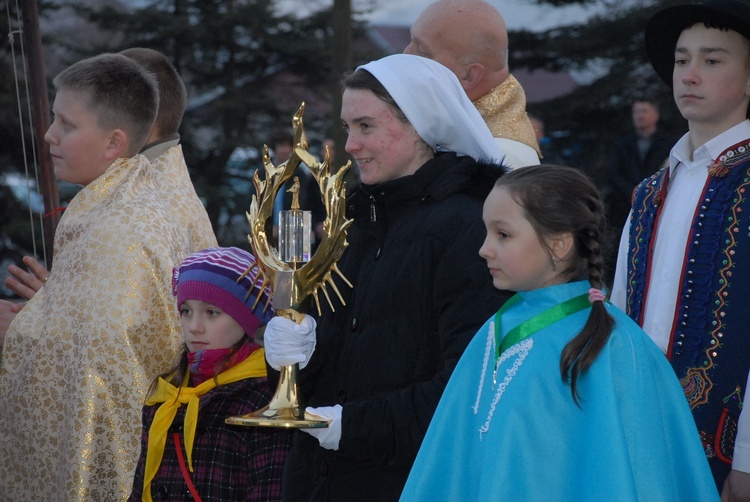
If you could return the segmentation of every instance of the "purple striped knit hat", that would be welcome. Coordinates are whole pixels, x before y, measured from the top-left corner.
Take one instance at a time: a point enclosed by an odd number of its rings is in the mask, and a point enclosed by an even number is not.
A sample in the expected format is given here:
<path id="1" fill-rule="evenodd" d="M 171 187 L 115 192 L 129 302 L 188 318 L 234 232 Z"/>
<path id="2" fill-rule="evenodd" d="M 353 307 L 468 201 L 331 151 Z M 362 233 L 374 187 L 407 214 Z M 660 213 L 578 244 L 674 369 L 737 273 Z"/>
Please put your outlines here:
<path id="1" fill-rule="evenodd" d="M 177 298 L 178 309 L 185 300 L 198 300 L 211 304 L 229 315 L 244 329 L 246 334 L 252 339 L 257 328 L 266 324 L 274 315 L 274 310 L 268 302 L 270 292 L 268 288 L 262 291 L 257 280 L 257 267 L 240 280 L 241 275 L 255 262 L 253 255 L 241 249 L 233 247 L 217 247 L 202 250 L 187 257 L 178 268 L 173 269 L 173 293 Z M 253 307 L 260 294 L 260 298 L 254 311 Z"/>

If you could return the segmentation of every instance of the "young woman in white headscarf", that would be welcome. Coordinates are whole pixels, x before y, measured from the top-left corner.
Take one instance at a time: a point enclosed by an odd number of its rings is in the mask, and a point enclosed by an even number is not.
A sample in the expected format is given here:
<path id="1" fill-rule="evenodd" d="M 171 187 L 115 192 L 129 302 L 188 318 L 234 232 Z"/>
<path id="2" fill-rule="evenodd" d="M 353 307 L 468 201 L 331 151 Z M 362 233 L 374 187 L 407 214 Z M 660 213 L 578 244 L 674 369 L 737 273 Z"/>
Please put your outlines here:
<path id="1" fill-rule="evenodd" d="M 274 367 L 300 362 L 300 391 L 308 406 L 307 411 L 331 420 L 329 428 L 303 430 L 296 433 L 283 476 L 283 500 L 397 500 L 450 374 L 475 332 L 509 295 L 494 289 L 486 265 L 478 253 L 485 235 L 481 217 L 483 201 L 504 169 L 500 164 L 503 157 L 483 120 L 451 71 L 430 59 L 400 54 L 373 61 L 344 77 L 341 120 L 348 133 L 346 151 L 356 160 L 362 185 L 348 199 L 348 217 L 354 220 L 339 268 L 354 287 L 339 286 L 346 303 L 324 311 L 315 325 L 310 316 L 300 325 L 275 317 L 265 331 L 267 361 Z"/>

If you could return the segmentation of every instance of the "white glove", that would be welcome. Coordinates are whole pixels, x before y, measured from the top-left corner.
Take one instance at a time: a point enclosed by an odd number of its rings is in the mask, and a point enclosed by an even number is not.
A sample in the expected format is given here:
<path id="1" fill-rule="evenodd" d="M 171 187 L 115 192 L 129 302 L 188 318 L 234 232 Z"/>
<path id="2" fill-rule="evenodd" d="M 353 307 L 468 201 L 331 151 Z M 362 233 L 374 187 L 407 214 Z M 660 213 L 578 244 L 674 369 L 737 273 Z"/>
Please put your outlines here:
<path id="1" fill-rule="evenodd" d="M 266 359 L 271 367 L 278 371 L 281 366 L 290 366 L 298 362 L 300 369 L 306 366 L 315 348 L 316 342 L 316 321 L 311 317 L 306 315 L 302 322 L 298 324 L 284 317 L 276 316 L 267 323 L 263 337 Z"/>
<path id="2" fill-rule="evenodd" d="M 337 405 L 330 407 L 306 407 L 305 417 L 317 419 L 325 419 L 329 420 L 329 426 L 326 428 L 314 428 L 308 429 L 304 428 L 299 429 L 317 438 L 321 447 L 330 450 L 338 450 L 341 437 L 342 411 L 342 405 Z"/>

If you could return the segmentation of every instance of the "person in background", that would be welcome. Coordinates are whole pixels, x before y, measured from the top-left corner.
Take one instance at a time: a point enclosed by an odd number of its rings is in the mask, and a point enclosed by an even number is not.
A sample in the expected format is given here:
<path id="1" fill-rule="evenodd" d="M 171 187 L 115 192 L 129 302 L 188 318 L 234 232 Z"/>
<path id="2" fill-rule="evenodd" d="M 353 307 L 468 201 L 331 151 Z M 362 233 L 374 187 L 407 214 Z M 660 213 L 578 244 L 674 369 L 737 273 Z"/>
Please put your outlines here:
<path id="1" fill-rule="evenodd" d="M 647 54 L 658 76 L 671 87 L 677 106 L 690 128 L 671 150 L 668 165 L 640 183 L 634 191 L 632 214 L 622 232 L 611 301 L 638 323 L 667 356 L 681 382 L 723 500 L 750 500 L 750 414 L 743 406 L 749 396 L 746 383 L 750 372 L 750 313 L 746 300 L 750 278 L 750 204 L 745 194 L 750 176 L 750 3 L 736 0 L 711 0 L 705 3 L 677 5 L 656 12 L 646 25 L 645 36 Z"/>
<path id="2" fill-rule="evenodd" d="M 575 168 L 542 164 L 514 171 L 500 178 L 484 203 L 485 240 L 478 253 L 486 260 L 495 288 L 518 292 L 479 330 L 455 369 L 433 419 L 403 493 L 402 500 L 507 500 L 532 501 L 671 500 L 703 502 L 719 499 L 688 406 L 668 362 L 647 335 L 621 311 L 608 303 L 602 290 L 603 264 L 601 246 L 606 226 L 603 203 L 593 183 Z"/>
<path id="3" fill-rule="evenodd" d="M 10 500 L 125 500 L 130 492 L 138 451 L 140 411 L 149 382 L 176 356 L 180 340 L 178 315 L 171 299 L 171 270 L 188 255 L 188 239 L 163 202 L 163 191 L 155 185 L 148 160 L 140 152 L 156 119 L 159 98 L 155 77 L 138 63 L 120 54 L 104 54 L 77 62 L 52 80 L 57 91 L 53 106 L 54 119 L 44 138 L 49 144 L 56 178 L 83 186 L 65 210 L 55 233 L 53 267 L 43 286 L 14 318 L 6 334 L 0 371 L 0 464 L 4 468 L 0 481 L 0 494 Z"/>
<path id="4" fill-rule="evenodd" d="M 314 330 L 277 317 L 270 321 L 264 334 L 267 361 L 273 368 L 300 363 L 300 394 L 308 406 L 307 411 L 332 421 L 327 429 L 306 429 L 296 433 L 284 472 L 283 489 L 284 500 L 397 500 L 448 377 L 474 332 L 504 300 L 503 294 L 493 288 L 485 267 L 476 252 L 483 235 L 480 217 L 481 203 L 504 168 L 490 161 L 503 157 L 488 128 L 451 71 L 438 63 L 418 56 L 398 54 L 364 65 L 344 78 L 341 119 L 348 132 L 346 150 L 360 166 L 361 185 L 347 200 L 347 218 L 354 218 L 338 268 L 354 287 L 339 286 L 344 302 L 324 309 Z"/>
<path id="5" fill-rule="evenodd" d="M 552 140 L 546 133 L 545 125 L 541 118 L 529 114 L 529 119 L 534 129 L 535 135 L 545 164 L 563 165 L 563 160 L 559 153 L 557 152 Z"/>
<path id="6" fill-rule="evenodd" d="M 482 0 L 439 0 L 425 9 L 411 27 L 411 41 L 403 53 L 418 55 L 432 59 L 449 68 L 458 78 L 467 95 L 479 111 L 505 155 L 504 163 L 511 168 L 538 164 L 541 154 L 532 126 L 526 113 L 526 100 L 524 91 L 508 69 L 508 35 L 504 20 L 498 11 L 490 4 Z"/>
<path id="7" fill-rule="evenodd" d="M 182 323 L 183 348 L 173 365 L 152 383 L 144 408 L 140 455 L 136 469 L 130 501 L 134 502 L 180 498 L 189 492 L 193 500 L 242 501 L 268 502 L 280 499 L 283 464 L 291 441 L 291 432 L 286 430 L 229 425 L 225 421 L 228 417 L 252 413 L 269 403 L 273 393 L 267 380 L 264 351 L 256 342 L 256 333 L 275 315 L 269 300 L 269 291 L 260 289 L 256 270 L 245 272 L 257 265 L 252 254 L 237 248 L 208 248 L 187 257 L 173 274 L 174 291 Z"/>
<path id="8" fill-rule="evenodd" d="M 662 167 L 669 157 L 669 152 L 679 138 L 659 127 L 659 106 L 654 100 L 647 98 L 638 98 L 633 102 L 631 110 L 633 130 L 624 135 L 615 143 L 607 166 L 609 182 L 612 187 L 608 201 L 610 221 L 620 229 L 623 225 L 629 212 L 634 188 L 639 183 Z"/>

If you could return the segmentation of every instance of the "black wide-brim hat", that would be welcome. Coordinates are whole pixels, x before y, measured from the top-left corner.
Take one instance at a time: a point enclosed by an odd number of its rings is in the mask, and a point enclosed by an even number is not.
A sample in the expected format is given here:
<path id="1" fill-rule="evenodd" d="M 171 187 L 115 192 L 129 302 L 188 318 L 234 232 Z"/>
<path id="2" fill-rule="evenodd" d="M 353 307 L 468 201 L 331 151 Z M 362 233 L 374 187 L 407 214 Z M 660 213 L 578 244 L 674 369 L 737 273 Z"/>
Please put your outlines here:
<path id="1" fill-rule="evenodd" d="M 645 32 L 645 41 L 647 54 L 654 69 L 660 78 L 671 88 L 675 57 L 675 48 L 680 35 L 684 29 L 697 23 L 707 23 L 721 27 L 725 27 L 737 32 L 750 41 L 750 0 L 710 0 L 702 3 L 677 5 L 666 8 L 655 13 L 647 24 Z"/>

